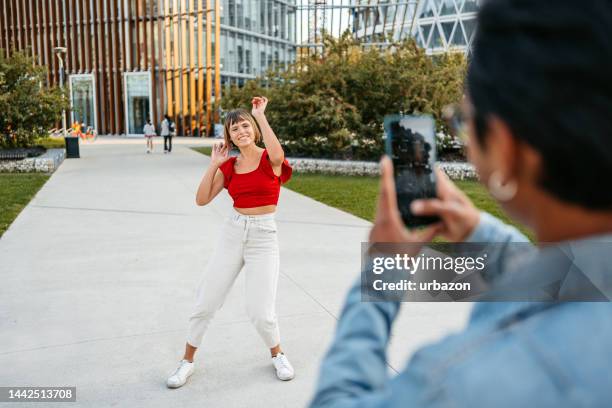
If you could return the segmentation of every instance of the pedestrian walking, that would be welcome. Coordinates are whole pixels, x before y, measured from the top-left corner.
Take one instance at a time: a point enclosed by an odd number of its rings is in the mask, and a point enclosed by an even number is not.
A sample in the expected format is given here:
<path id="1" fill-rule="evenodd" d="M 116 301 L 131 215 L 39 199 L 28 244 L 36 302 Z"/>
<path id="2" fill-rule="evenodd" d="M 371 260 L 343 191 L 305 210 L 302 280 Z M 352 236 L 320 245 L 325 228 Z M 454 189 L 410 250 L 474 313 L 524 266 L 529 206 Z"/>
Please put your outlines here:
<path id="1" fill-rule="evenodd" d="M 168 115 L 164 115 L 164 119 L 161 123 L 161 136 L 163 136 L 164 142 L 164 153 L 171 153 L 172 149 L 172 140 L 174 127 L 174 124 Z"/>
<path id="2" fill-rule="evenodd" d="M 153 137 L 157 135 L 156 132 L 155 128 L 152 124 L 151 120 L 149 119 L 148 119 L 143 129 L 146 141 L 147 151 L 146 149 L 147 154 L 152 153 L 153 151 Z"/>
<path id="3" fill-rule="evenodd" d="M 216 240 L 217 247 L 206 268 L 197 293 L 196 304 L 190 320 L 184 356 L 177 369 L 167 380 L 167 387 L 176 388 L 183 386 L 194 370 L 194 355 L 216 311 L 220 308 L 243 266 L 246 280 L 246 301 L 248 315 L 272 356 L 272 364 L 278 379 L 285 381 L 294 379 L 294 369 L 281 349 L 280 336 L 275 306 L 279 269 L 279 249 L 276 224 L 274 217 L 279 196 L 281 184 L 289 180 L 292 170 L 285 158 L 283 150 L 264 114 L 268 101 L 266 97 L 254 97 L 251 113 L 241 109 L 231 111 L 226 118 L 224 143 L 217 143 L 212 151 L 210 164 L 200 183 L 196 197 L 196 203 L 202 206 L 211 202 L 223 188 L 227 188 L 233 200 L 233 209 Z M 237 157 L 229 157 L 229 150 L 234 146 L 241 152 Z M 262 138 L 265 148 L 256 145 Z"/>

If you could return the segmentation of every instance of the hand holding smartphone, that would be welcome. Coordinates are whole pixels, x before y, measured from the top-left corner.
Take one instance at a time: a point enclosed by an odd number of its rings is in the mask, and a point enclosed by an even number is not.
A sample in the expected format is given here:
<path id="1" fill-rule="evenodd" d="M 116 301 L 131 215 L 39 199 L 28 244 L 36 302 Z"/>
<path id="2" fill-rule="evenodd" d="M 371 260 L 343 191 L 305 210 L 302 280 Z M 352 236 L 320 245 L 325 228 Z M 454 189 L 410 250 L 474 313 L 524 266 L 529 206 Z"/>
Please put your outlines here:
<path id="1" fill-rule="evenodd" d="M 393 162 L 394 174 L 398 205 L 402 219 L 407 227 L 417 227 L 431 224 L 439 221 L 439 217 L 426 217 L 413 215 L 410 209 L 411 202 L 417 199 L 423 199 L 436 198 L 436 180 L 434 166 L 436 161 L 435 122 L 431 116 L 387 115 L 384 119 L 384 126 L 386 137 L 386 152 Z"/>

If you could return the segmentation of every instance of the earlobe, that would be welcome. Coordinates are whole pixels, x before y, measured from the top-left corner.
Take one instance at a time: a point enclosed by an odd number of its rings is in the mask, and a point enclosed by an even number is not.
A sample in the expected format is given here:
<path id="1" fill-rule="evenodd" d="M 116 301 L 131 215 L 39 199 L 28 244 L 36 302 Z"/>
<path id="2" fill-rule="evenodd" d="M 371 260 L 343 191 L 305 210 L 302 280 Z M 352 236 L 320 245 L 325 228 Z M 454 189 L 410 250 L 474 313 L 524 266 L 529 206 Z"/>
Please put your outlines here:
<path id="1" fill-rule="evenodd" d="M 488 183 L 488 187 L 490 194 L 500 202 L 505 202 L 509 201 L 514 198 L 518 190 L 518 186 L 517 182 L 513 179 L 508 180 L 504 180 L 504 177 L 500 171 L 495 171 L 489 176 Z"/>
<path id="2" fill-rule="evenodd" d="M 504 175 L 506 180 L 513 180 L 517 178 L 519 170 L 521 158 L 520 157 L 521 153 L 520 142 L 513 134 L 511 130 L 503 120 L 496 116 L 492 116 L 489 121 L 488 132 L 486 139 L 486 149 L 485 153 L 490 164 L 491 173 L 499 172 L 500 175 Z"/>

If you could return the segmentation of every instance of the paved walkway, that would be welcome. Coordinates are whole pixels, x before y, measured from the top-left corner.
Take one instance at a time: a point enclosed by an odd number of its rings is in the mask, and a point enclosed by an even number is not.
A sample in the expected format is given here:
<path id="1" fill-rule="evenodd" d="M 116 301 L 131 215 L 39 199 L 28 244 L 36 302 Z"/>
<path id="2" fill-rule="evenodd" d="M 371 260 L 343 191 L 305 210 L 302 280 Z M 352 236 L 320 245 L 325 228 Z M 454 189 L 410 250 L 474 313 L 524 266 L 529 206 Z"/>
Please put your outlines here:
<path id="1" fill-rule="evenodd" d="M 345 292 L 359 274 L 360 242 L 366 237 L 370 223 L 283 188 L 277 220 L 281 245 L 281 276 L 279 282 L 278 309 L 283 346 L 296 369 L 296 380 L 286 383 L 276 380 L 270 363 L 269 354 L 245 315 L 243 296 L 245 283 L 240 277 L 211 327 L 196 359 L 199 369 L 183 389 L 167 390 L 164 381 L 182 355 L 188 319 L 200 275 L 213 248 L 220 225 L 232 202 L 224 191 L 208 208 L 194 205 L 194 192 L 209 159 L 187 148 L 188 141 L 180 141 L 171 155 L 163 155 L 158 147 L 154 155 L 144 155 L 144 141 L 102 138 L 99 143 L 81 145 L 81 159 L 66 160 L 0 240 L 0 386 L 77 386 L 78 402 L 67 407 L 302 407 L 309 401 L 315 384 L 319 363 L 330 341 Z M 406 304 L 395 326 L 390 352 L 390 366 L 399 371 L 414 348 L 464 324 L 469 304 Z M 197 144 L 209 142 L 190 139 Z"/>

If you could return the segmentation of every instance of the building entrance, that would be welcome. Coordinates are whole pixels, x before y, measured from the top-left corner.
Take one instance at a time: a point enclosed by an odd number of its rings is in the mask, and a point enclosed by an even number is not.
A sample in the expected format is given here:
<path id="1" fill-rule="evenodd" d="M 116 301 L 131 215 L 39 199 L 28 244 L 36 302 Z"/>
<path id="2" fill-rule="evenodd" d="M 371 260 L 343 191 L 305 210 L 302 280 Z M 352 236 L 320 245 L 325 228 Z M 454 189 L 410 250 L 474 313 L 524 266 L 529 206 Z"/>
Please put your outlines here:
<path id="1" fill-rule="evenodd" d="M 152 117 L 151 112 L 151 84 L 149 72 L 137 72 L 135 73 L 125 73 L 124 89 L 125 101 L 126 134 L 133 137 L 145 135 L 143 129 L 146 121 Z M 157 124 L 153 124 L 157 127 Z"/>
<path id="2" fill-rule="evenodd" d="M 80 74 L 76 75 L 70 75 L 70 92 L 71 108 L 71 123 L 77 122 L 81 123 L 83 132 L 85 132 L 88 128 L 97 129 L 95 105 L 96 96 L 95 93 L 95 82 L 92 74 Z"/>

